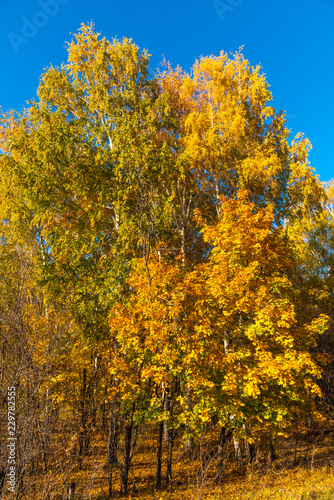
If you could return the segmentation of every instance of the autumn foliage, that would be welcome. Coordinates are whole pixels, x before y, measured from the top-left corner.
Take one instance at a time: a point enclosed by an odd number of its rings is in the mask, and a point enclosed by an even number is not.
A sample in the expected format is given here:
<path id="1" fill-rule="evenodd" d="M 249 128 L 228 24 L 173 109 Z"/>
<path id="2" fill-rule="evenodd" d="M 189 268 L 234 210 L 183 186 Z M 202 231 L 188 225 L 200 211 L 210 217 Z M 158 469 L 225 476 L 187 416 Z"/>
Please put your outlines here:
<path id="1" fill-rule="evenodd" d="M 196 464 L 199 478 L 208 473 L 213 483 L 221 486 L 225 472 L 235 465 L 228 452 L 231 444 L 238 472 L 261 462 L 262 450 L 270 450 L 270 464 L 280 449 L 274 450 L 274 440 L 290 439 L 305 422 L 324 422 L 332 410 L 331 387 L 334 344 L 332 333 L 333 283 L 333 184 L 322 185 L 308 162 L 309 141 L 300 134 L 291 141 L 283 112 L 276 112 L 265 76 L 245 59 L 241 50 L 232 56 L 223 53 L 198 60 L 189 73 L 165 63 L 165 71 L 151 76 L 148 55 L 128 39 L 109 41 L 95 33 L 93 25 L 83 25 L 68 46 L 68 62 L 59 68 L 51 67 L 43 73 L 36 97 L 23 112 L 2 114 L 0 124 L 1 242 L 0 246 L 1 380 L 3 387 L 16 384 L 19 396 L 18 417 L 18 494 L 25 498 L 75 498 L 71 484 L 77 483 L 81 495 L 102 475 L 101 498 L 112 498 L 119 480 L 121 494 L 128 494 L 131 481 L 136 494 L 136 452 L 150 435 L 149 455 L 155 471 L 155 489 L 174 489 L 175 452 Z M 90 469 L 103 449 L 101 470 Z M 6 448 L 2 448 L 2 462 L 6 464 Z M 7 469 L 5 464 L 0 471 L 0 481 Z"/>

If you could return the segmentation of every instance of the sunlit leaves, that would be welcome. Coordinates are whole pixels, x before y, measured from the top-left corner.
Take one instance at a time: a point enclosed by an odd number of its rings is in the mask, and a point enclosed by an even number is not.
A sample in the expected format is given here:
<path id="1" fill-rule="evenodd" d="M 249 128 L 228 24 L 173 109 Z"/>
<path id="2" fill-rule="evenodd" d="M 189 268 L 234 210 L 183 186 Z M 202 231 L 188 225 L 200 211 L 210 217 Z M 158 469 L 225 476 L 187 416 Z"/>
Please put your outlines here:
<path id="1" fill-rule="evenodd" d="M 326 327 L 326 318 L 321 316 L 308 324 L 299 324 L 296 311 L 299 307 L 298 298 L 288 277 L 293 261 L 293 253 L 282 228 L 274 226 L 272 209 L 259 209 L 247 200 L 247 192 L 240 192 L 238 200 L 221 199 L 221 215 L 217 224 L 208 226 L 197 212 L 196 221 L 202 225 L 203 236 L 212 249 L 206 263 L 197 265 L 193 271 L 185 272 L 178 262 L 170 263 L 152 260 L 150 266 L 152 281 L 148 283 L 144 268 L 139 264 L 129 280 L 131 293 L 123 304 L 114 308 L 111 319 L 112 330 L 117 347 L 117 357 L 113 360 L 119 374 L 127 366 L 126 377 L 155 385 L 171 384 L 174 377 L 179 377 L 193 393 L 193 410 L 190 414 L 181 391 L 179 399 L 179 419 L 189 425 L 199 425 L 216 413 L 224 426 L 229 424 L 229 415 L 234 414 L 233 426 L 237 426 L 246 420 L 260 423 L 265 421 L 281 432 L 295 417 L 294 401 L 299 401 L 298 412 L 309 411 L 312 405 L 308 394 L 321 394 L 315 380 L 322 373 L 310 350 L 318 336 Z"/>

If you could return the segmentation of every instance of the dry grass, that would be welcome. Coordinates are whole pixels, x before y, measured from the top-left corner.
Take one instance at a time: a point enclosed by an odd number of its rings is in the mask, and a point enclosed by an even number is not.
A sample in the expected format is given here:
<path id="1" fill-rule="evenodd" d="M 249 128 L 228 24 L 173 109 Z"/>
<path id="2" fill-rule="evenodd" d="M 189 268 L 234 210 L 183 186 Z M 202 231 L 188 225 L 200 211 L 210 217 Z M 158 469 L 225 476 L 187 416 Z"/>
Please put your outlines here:
<path id="1" fill-rule="evenodd" d="M 295 456 L 295 441 L 281 438 L 275 445 L 279 456 L 272 464 L 268 464 L 267 448 L 263 446 L 258 463 L 237 472 L 234 465 L 232 444 L 226 451 L 226 456 L 229 460 L 219 485 L 214 482 L 216 462 L 214 458 L 209 462 L 203 473 L 199 474 L 199 454 L 203 456 L 215 446 L 214 437 L 217 433 L 207 436 L 204 444 L 196 442 L 194 458 L 187 456 L 181 443 L 176 445 L 173 454 L 173 487 L 169 490 L 155 491 L 155 435 L 152 427 L 147 427 L 142 432 L 130 471 L 129 482 L 129 499 L 134 500 L 288 500 L 334 500 L 334 435 L 331 431 L 332 423 L 328 422 L 327 429 L 300 429 L 297 444 L 297 452 Z M 84 460 L 82 470 L 77 469 L 75 457 L 76 451 L 75 446 L 59 450 L 59 457 L 54 461 L 50 470 L 33 479 L 29 486 L 29 478 L 26 479 L 26 487 L 22 500 L 65 500 L 66 485 L 72 482 L 76 483 L 75 500 L 108 500 L 108 468 L 106 464 L 106 442 L 96 433 L 95 440 Z M 117 466 L 113 473 L 113 498 L 119 498 L 120 471 Z M 166 469 L 166 449 L 164 449 L 163 462 L 163 474 Z M 3 495 L 2 500 L 12 500 L 13 496 Z"/>

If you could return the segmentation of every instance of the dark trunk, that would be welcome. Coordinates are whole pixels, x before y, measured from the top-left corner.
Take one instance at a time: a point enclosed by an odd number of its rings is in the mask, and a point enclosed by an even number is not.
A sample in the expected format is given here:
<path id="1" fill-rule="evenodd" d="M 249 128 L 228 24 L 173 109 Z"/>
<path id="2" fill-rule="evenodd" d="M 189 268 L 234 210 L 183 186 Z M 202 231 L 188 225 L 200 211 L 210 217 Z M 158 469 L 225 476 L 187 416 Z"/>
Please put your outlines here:
<path id="1" fill-rule="evenodd" d="M 81 395 L 81 399 L 80 403 L 81 409 L 80 423 L 78 449 L 78 464 L 80 470 L 82 466 L 82 457 L 85 445 L 86 433 L 86 422 L 87 418 L 86 411 L 86 394 L 87 390 L 86 371 L 85 367 L 83 370 L 83 378 Z"/>
<path id="2" fill-rule="evenodd" d="M 158 423 L 158 437 L 157 442 L 156 463 L 156 489 L 161 489 L 161 476 L 162 456 L 162 447 L 163 427 L 163 422 Z"/>
<path id="3" fill-rule="evenodd" d="M 129 470 L 132 458 L 136 447 L 139 427 L 133 425 L 133 415 L 135 411 L 135 405 L 134 405 L 126 421 L 124 429 L 124 446 L 123 461 L 121 465 L 121 495 L 127 495 L 128 491 L 128 480 Z"/>
<path id="4" fill-rule="evenodd" d="M 276 461 L 277 456 L 275 450 L 272 439 L 270 437 L 269 446 L 269 461 L 270 465 L 275 459 Z"/>
<path id="5" fill-rule="evenodd" d="M 172 428 L 168 427 L 167 428 L 167 460 L 166 481 L 166 486 L 170 488 L 171 488 L 172 482 L 172 455 L 173 443 L 174 433 Z M 173 403 L 170 399 L 169 401 L 169 405 L 170 417 L 172 416 L 173 404 Z"/>
<path id="6" fill-rule="evenodd" d="M 248 463 L 252 463 L 256 455 L 254 445 L 247 440 L 245 440 L 245 445 L 246 455 Z"/>
<path id="7" fill-rule="evenodd" d="M 246 453 L 247 463 L 250 464 L 252 463 L 255 457 L 255 448 L 253 444 L 248 441 L 247 436 L 244 440 L 245 451 Z M 245 431 L 247 431 L 248 435 L 251 436 L 251 433 L 249 429 L 248 429 L 245 424 L 244 427 Z"/>
<path id="8" fill-rule="evenodd" d="M 217 464 L 215 480 L 216 482 L 220 482 L 224 469 L 224 451 L 226 454 L 226 446 L 230 437 L 231 437 L 231 433 L 228 431 L 227 433 L 225 427 L 222 427 L 219 438 L 219 441 L 217 451 Z"/>
<path id="9" fill-rule="evenodd" d="M 164 421 L 158 423 L 158 435 L 157 439 L 156 462 L 156 489 L 161 489 L 161 478 L 162 458 L 162 440 L 164 431 L 164 427 L 165 423 Z M 161 408 L 163 412 L 165 409 L 165 403 L 166 399 L 165 394 L 165 387 L 163 383 L 162 386 L 162 393 Z"/>
<path id="10" fill-rule="evenodd" d="M 119 418 L 117 406 L 115 401 L 113 401 L 111 406 L 110 421 L 109 429 L 108 450 L 108 454 L 107 458 L 109 464 L 113 464 L 117 463 L 117 452 L 118 434 Z"/>
<path id="11" fill-rule="evenodd" d="M 128 489 L 128 476 L 131 458 L 131 443 L 133 427 L 132 418 L 130 421 L 125 427 L 124 432 L 124 449 L 123 462 L 121 468 L 121 494 L 127 495 Z"/>
<path id="12" fill-rule="evenodd" d="M 117 456 L 118 441 L 119 427 L 119 416 L 117 402 L 117 395 L 114 395 L 111 405 L 109 429 L 108 445 L 107 452 L 107 459 L 109 466 L 109 493 L 110 499 L 112 496 L 112 477 L 114 464 L 118 463 Z"/>
<path id="13" fill-rule="evenodd" d="M 194 439 L 193 437 L 189 437 L 185 445 L 185 451 L 190 455 L 194 454 L 193 453 L 194 447 Z M 185 390 L 186 394 L 188 411 L 189 409 L 190 413 L 193 409 L 193 400 L 191 392 L 187 387 Z M 189 431 L 189 429 L 186 430 Z"/>
<path id="14" fill-rule="evenodd" d="M 169 429 L 168 434 L 169 434 L 167 447 L 168 445 L 167 464 L 166 479 L 166 483 L 167 487 L 171 487 L 172 481 L 172 457 L 173 437 L 173 433 L 172 429 Z"/>
<path id="15" fill-rule="evenodd" d="M 164 419 L 163 426 L 164 442 L 167 447 L 168 445 L 169 435 L 169 431 L 167 423 L 167 418 L 165 421 Z M 170 412 L 170 399 L 167 397 L 165 397 L 163 401 L 163 405 L 164 411 L 166 414 Z"/>

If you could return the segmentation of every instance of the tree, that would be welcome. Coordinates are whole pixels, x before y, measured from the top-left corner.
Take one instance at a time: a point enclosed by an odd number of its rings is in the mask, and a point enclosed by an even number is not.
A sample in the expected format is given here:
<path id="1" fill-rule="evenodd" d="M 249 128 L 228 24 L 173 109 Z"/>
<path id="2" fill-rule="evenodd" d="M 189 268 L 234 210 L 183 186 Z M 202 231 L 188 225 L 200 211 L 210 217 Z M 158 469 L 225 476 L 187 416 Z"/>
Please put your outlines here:
<path id="1" fill-rule="evenodd" d="M 261 209 L 247 199 L 248 193 L 240 191 L 238 200 L 223 199 L 221 205 L 222 215 L 216 226 L 204 225 L 203 231 L 204 239 L 213 247 L 207 262 L 200 265 L 189 278 L 198 297 L 192 310 L 194 329 L 203 345 L 197 352 L 204 352 L 205 356 L 193 359 L 191 378 L 195 392 L 204 391 L 205 386 L 196 388 L 195 384 L 198 379 L 193 371 L 199 366 L 206 372 L 203 379 L 207 384 L 207 394 L 214 399 L 206 405 L 217 410 L 222 424 L 227 427 L 231 426 L 242 431 L 244 422 L 269 424 L 277 432 L 284 432 L 299 413 L 315 410 L 310 394 L 321 394 L 315 380 L 321 372 L 317 359 L 311 352 L 311 348 L 316 345 L 317 336 L 326 330 L 326 317 L 321 315 L 317 319 L 303 317 L 298 302 L 300 296 L 289 279 L 294 257 L 292 248 L 282 228 L 274 224 L 273 208 Z M 203 224 L 203 219 L 198 215 L 197 220 Z M 228 418 L 233 415 L 232 425 Z"/>
<path id="2" fill-rule="evenodd" d="M 2 171 L 7 171 L 5 188 L 8 194 L 15 193 L 29 215 L 28 222 L 43 243 L 44 275 L 54 293 L 62 294 L 65 285 L 71 309 L 87 334 L 97 337 L 105 333 L 108 304 L 119 291 L 122 277 L 127 270 L 126 261 L 138 252 L 137 245 L 141 237 L 139 227 L 142 214 L 139 208 L 152 179 L 160 174 L 161 152 L 155 140 L 164 113 L 164 103 L 155 80 L 149 77 L 147 52 L 140 53 L 138 48 L 129 40 L 109 42 L 95 33 L 92 26 L 83 26 L 69 46 L 68 64 L 58 68 L 51 67 L 43 74 L 38 92 L 39 102 L 33 101 L 23 115 L 5 116 L 2 121 L 2 141 L 4 153 L 1 159 Z M 18 208 L 11 206 L 11 218 Z"/>
<path id="3" fill-rule="evenodd" d="M 111 489 L 114 463 L 121 465 L 121 492 L 128 492 L 128 476 L 141 425 L 152 422 L 158 427 L 156 485 L 161 488 L 162 436 L 164 428 L 168 450 L 166 480 L 171 485 L 173 445 L 178 435 L 192 446 L 194 436 L 202 434 L 209 421 L 219 422 L 219 447 L 232 431 L 236 440 L 263 427 L 272 433 L 287 432 L 295 417 L 316 411 L 311 395 L 321 395 L 316 381 L 323 358 L 315 341 L 326 326 L 325 314 L 332 314 L 332 214 L 326 205 L 332 193 L 323 189 L 308 162 L 309 141 L 299 135 L 289 146 L 285 117 L 270 105 L 272 96 L 260 67 L 252 67 L 239 51 L 232 56 L 205 57 L 196 62 L 189 74 L 168 65 L 163 74 L 149 74 L 149 55 L 127 39 L 109 41 L 96 33 L 92 25 L 83 25 L 68 46 L 68 62 L 59 68 L 49 67 L 42 76 L 37 97 L 22 114 L 8 113 L 0 119 L 0 190 L 0 215 L 3 231 L 1 251 L 5 261 L 18 263 L 7 272 L 2 310 L 17 311 L 28 332 L 21 332 L 27 360 L 31 341 L 36 353 L 28 362 L 40 376 L 48 350 L 55 353 L 46 391 L 54 409 L 67 399 L 73 416 L 64 433 L 73 433 L 77 441 L 76 468 L 83 466 L 99 410 L 102 414 L 101 433 L 106 427 L 105 412 L 109 409 L 108 457 Z M 22 304 L 16 297 L 9 275 L 23 292 Z M 42 446 L 46 468 L 50 433 Z M 18 264 L 22 255 L 29 271 L 29 285 L 23 267 Z M 35 405 L 44 416 L 41 396 Z M 51 350 L 54 335 L 60 342 Z"/>
<path id="4" fill-rule="evenodd" d="M 170 67 L 160 75 L 160 84 L 165 92 L 170 96 L 171 113 L 176 123 L 174 129 L 170 129 L 169 134 L 173 155 L 171 160 L 174 164 L 168 178 L 164 183 L 166 192 L 172 200 L 175 227 L 179 236 L 181 252 L 184 257 L 188 253 L 192 261 L 191 253 L 198 251 L 198 237 L 192 221 L 193 210 L 199 206 L 213 222 L 219 215 L 219 195 L 234 197 L 239 189 L 248 189 L 253 201 L 261 206 L 270 203 L 275 203 L 275 218 L 279 220 L 286 215 L 290 202 L 287 192 L 287 184 L 290 173 L 290 153 L 287 141 L 288 131 L 286 127 L 284 115 L 275 112 L 274 108 L 269 104 L 272 99 L 268 84 L 259 67 L 252 67 L 239 50 L 231 59 L 224 51 L 217 57 L 204 57 L 195 63 L 189 75 L 178 68 L 174 70 Z"/>
<path id="5" fill-rule="evenodd" d="M 216 415 L 222 428 L 232 429 L 236 436 L 246 435 L 245 422 L 255 430 L 264 424 L 273 433 L 286 433 L 298 415 L 312 414 L 316 410 L 311 395 L 321 395 L 316 380 L 322 373 L 316 355 L 311 352 L 319 334 L 325 330 L 327 324 L 325 315 L 308 321 L 300 314 L 299 296 L 289 279 L 294 257 L 292 248 L 282 228 L 274 225 L 273 209 L 261 209 L 247 199 L 248 193 L 240 190 L 237 200 L 221 199 L 219 223 L 210 225 L 197 213 L 196 218 L 204 237 L 211 249 L 206 262 L 197 265 L 192 272 L 185 273 L 181 260 L 170 263 L 152 259 L 149 272 L 154 278 L 148 283 L 143 265 L 139 265 L 129 278 L 129 298 L 112 310 L 111 324 L 115 348 L 112 365 L 120 380 L 119 388 L 125 407 L 131 402 L 139 413 L 142 404 L 146 409 L 145 418 L 157 418 L 161 407 L 162 390 L 169 390 L 175 408 L 174 425 L 186 424 L 187 433 L 202 433 L 203 425 Z M 189 411 L 185 388 L 189 388 L 193 396 L 193 408 Z"/>

